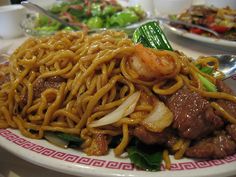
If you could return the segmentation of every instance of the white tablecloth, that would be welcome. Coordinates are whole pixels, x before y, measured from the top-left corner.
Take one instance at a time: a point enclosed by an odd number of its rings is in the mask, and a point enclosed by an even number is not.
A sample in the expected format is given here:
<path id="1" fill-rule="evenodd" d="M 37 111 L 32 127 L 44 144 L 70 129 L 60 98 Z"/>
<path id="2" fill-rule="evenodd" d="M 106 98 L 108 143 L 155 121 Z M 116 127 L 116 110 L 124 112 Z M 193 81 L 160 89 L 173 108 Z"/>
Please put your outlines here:
<path id="1" fill-rule="evenodd" d="M 0 177 L 1 177 L 1 173 L 4 177 L 42 177 L 40 176 L 47 177 L 55 177 L 53 176 L 62 177 L 71 177 L 73 176 L 63 174 L 34 165 L 21 159 L 1 148 L 0 149 Z M 182 51 L 187 54 L 187 55 L 192 57 L 195 58 L 201 55 L 211 55 L 227 53 L 230 54 L 236 54 L 236 50 L 234 49 L 230 49 L 209 45 L 207 45 L 203 43 L 194 41 L 177 36 L 173 34 L 167 33 L 167 35 L 173 47 L 178 50 Z M 23 37 L 21 38 L 9 40 L 1 40 L 0 38 L 0 53 L 10 53 L 21 43 L 27 38 Z"/>

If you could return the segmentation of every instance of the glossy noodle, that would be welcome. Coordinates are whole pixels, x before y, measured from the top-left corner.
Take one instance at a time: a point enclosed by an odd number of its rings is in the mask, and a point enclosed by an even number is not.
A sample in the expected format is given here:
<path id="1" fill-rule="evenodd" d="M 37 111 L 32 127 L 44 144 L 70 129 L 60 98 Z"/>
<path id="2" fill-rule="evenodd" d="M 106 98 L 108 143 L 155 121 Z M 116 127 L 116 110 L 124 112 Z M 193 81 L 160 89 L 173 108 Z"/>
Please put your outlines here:
<path id="1" fill-rule="evenodd" d="M 161 105 L 158 96 L 167 96 L 173 94 L 183 87 L 187 87 L 191 90 L 195 91 L 207 99 L 221 98 L 236 103 L 236 97 L 228 93 L 210 92 L 205 90 L 197 75 L 203 75 L 213 83 L 217 82 L 215 78 L 203 73 L 196 68 L 196 64 L 207 65 L 212 62 L 216 70 L 218 67 L 218 61 L 212 58 L 200 59 L 194 63 L 183 54 L 176 52 L 148 49 L 139 44 L 135 45 L 124 32 L 108 31 L 99 34 L 88 35 L 82 32 L 60 32 L 53 36 L 41 38 L 30 38 L 9 57 L 9 65 L 3 73 L 9 73 L 9 80 L 0 87 L 0 128 L 18 128 L 23 135 L 31 138 L 42 139 L 47 131 L 68 133 L 79 136 L 84 140 L 81 147 L 88 155 L 102 155 L 107 152 L 93 152 L 93 147 L 98 145 L 99 138 L 102 143 L 104 136 L 108 139 L 118 135 L 122 135 L 122 139 L 115 149 L 115 155 L 120 156 L 125 150 L 130 140 L 134 127 L 141 125 L 151 125 L 152 119 L 150 115 L 155 115 L 156 105 Z M 128 113 L 124 112 L 117 121 L 101 126 L 92 126 L 96 121 L 118 109 L 117 115 L 120 114 L 118 107 L 135 93 L 141 93 L 133 109 Z M 173 115 L 163 103 L 164 117 L 169 116 L 168 120 L 161 116 L 156 129 L 155 123 L 151 130 L 157 132 L 170 126 L 173 120 Z M 182 157 L 186 149 L 190 144 L 190 140 L 179 139 L 183 142 L 177 150 L 175 155 L 177 159 Z M 235 117 L 230 116 L 217 103 L 211 103 L 212 107 L 220 111 L 225 119 L 235 124 Z M 169 163 L 168 151 L 165 151 L 164 157 Z"/>

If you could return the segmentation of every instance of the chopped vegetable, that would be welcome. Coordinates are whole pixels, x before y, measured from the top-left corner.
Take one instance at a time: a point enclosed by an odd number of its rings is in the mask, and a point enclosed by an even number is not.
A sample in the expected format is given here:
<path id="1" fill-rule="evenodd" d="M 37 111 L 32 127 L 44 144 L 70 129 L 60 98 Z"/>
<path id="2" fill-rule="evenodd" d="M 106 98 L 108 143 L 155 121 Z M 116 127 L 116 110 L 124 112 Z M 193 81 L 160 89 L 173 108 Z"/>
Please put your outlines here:
<path id="1" fill-rule="evenodd" d="M 104 27 L 103 26 L 103 20 L 99 17 L 95 16 L 97 17 L 92 17 L 88 20 L 87 24 L 90 29 L 95 29 Z"/>
<path id="2" fill-rule="evenodd" d="M 159 49 L 166 50 L 173 50 L 166 37 L 164 33 L 157 22 L 153 21 L 145 24 L 136 29 L 133 35 L 133 41 L 136 43 L 141 43 L 146 47 Z"/>
<path id="3" fill-rule="evenodd" d="M 214 71 L 214 68 L 212 67 L 206 66 L 202 66 L 199 64 L 194 65 L 202 72 L 208 74 L 208 75 L 212 75 Z"/>
<path id="4" fill-rule="evenodd" d="M 109 5 L 105 7 L 103 11 L 103 14 L 104 16 L 111 15 L 118 11 L 118 8 L 111 5 Z"/>
<path id="5" fill-rule="evenodd" d="M 136 92 L 130 96 L 116 109 L 112 112 L 108 114 L 102 118 L 96 121 L 92 122 L 89 126 L 91 127 L 95 127 L 102 126 L 114 123 L 121 119 L 122 118 L 132 113 L 133 112 L 138 101 L 140 96 L 140 92 Z"/>
<path id="6" fill-rule="evenodd" d="M 65 141 L 69 142 L 69 147 L 79 147 L 83 142 L 83 140 L 77 136 L 70 134 L 60 132 L 56 132 L 56 136 Z"/>
<path id="7" fill-rule="evenodd" d="M 129 10 L 124 10 L 126 11 L 119 12 L 115 14 L 110 18 L 109 22 L 111 26 L 119 26 L 121 27 L 126 26 L 128 25 L 139 21 L 139 18 L 137 14 L 133 11 Z"/>
<path id="8" fill-rule="evenodd" d="M 210 75 L 213 74 L 214 70 L 214 68 L 205 66 L 206 67 L 203 67 L 199 70 L 202 72 Z"/>
<path id="9" fill-rule="evenodd" d="M 79 147 L 83 142 L 84 141 L 80 138 L 74 135 L 60 132 L 48 132 L 50 131 L 46 132 L 45 133 L 44 137 L 50 142 L 55 145 L 59 146 L 60 147 L 66 148 L 70 147 L 74 148 L 72 147 Z"/>
<path id="10" fill-rule="evenodd" d="M 145 152 L 140 149 L 136 146 L 131 146 L 133 147 L 129 147 L 127 151 L 128 153 L 128 155 L 132 163 L 133 163 L 138 167 L 145 170 L 154 171 L 159 171 L 161 166 L 162 158 L 162 152 L 158 151 L 152 153 Z"/>
<path id="11" fill-rule="evenodd" d="M 211 25 L 213 26 L 210 26 L 210 30 L 211 29 L 219 33 L 224 33 L 230 30 L 230 28 L 226 26 L 215 25 Z"/>
<path id="12" fill-rule="evenodd" d="M 217 87 L 207 79 L 201 75 L 199 73 L 198 76 L 203 85 L 207 91 L 212 92 L 217 92 Z"/>
<path id="13" fill-rule="evenodd" d="M 191 33 L 200 34 L 201 34 L 205 32 L 201 29 L 197 28 L 191 28 L 190 31 Z"/>
<path id="14" fill-rule="evenodd" d="M 199 74 L 198 75 L 198 76 L 203 85 L 207 91 L 212 92 L 217 92 L 217 87 L 206 78 L 203 76 Z M 196 66 L 200 71 L 209 75 L 213 75 L 214 69 L 213 67 L 204 66 L 202 67 L 201 65 L 197 64 Z"/>
<path id="15" fill-rule="evenodd" d="M 45 136 L 44 134 L 45 139 L 46 139 L 51 143 L 57 146 L 64 148 L 68 148 L 69 144 L 69 141 L 64 140 L 58 137 L 55 132 L 45 132 Z"/>
<path id="16" fill-rule="evenodd" d="M 101 6 L 99 3 L 92 3 L 91 9 L 91 13 L 93 17 L 97 17 L 102 15 L 102 11 Z"/>
<path id="17" fill-rule="evenodd" d="M 145 16 L 145 12 L 142 10 L 140 5 L 135 5 L 137 6 L 130 7 L 128 8 L 134 11 L 135 13 L 141 17 Z"/>
<path id="18" fill-rule="evenodd" d="M 153 110 L 142 122 L 143 125 L 149 130 L 153 132 L 161 132 L 172 123 L 173 119 L 173 114 L 165 105 L 165 104 L 159 101 L 158 101 L 155 106 Z"/>

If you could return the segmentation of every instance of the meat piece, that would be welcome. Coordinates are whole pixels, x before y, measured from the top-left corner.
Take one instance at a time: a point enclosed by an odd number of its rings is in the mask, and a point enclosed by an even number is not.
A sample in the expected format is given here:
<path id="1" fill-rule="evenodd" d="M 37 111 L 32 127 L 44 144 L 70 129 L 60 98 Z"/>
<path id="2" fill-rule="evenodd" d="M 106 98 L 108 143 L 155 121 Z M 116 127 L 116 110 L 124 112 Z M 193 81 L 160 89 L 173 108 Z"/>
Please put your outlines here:
<path id="1" fill-rule="evenodd" d="M 97 134 L 99 135 L 96 135 L 92 141 L 92 142 L 91 146 L 85 149 L 84 152 L 88 155 L 94 155 L 99 156 L 107 154 L 108 150 L 108 141 L 106 136 L 102 134 Z"/>
<path id="2" fill-rule="evenodd" d="M 231 101 L 220 99 L 216 101 L 218 102 L 217 103 L 226 111 L 232 116 L 235 117 L 236 115 L 236 103 L 235 103 Z M 224 92 L 229 94 L 233 94 L 233 92 L 231 88 L 226 85 L 223 81 L 219 80 L 217 80 L 216 84 L 219 91 Z M 220 115 L 220 113 L 216 112 L 216 113 Z"/>
<path id="3" fill-rule="evenodd" d="M 41 78 L 37 79 L 36 80 L 33 85 L 33 96 L 34 98 L 38 98 L 40 97 L 42 92 L 43 92 L 48 88 L 53 88 L 58 89 L 63 81 L 65 81 L 65 79 L 59 76 L 53 76 L 55 77 L 50 77 L 46 79 Z M 20 98 L 20 103 L 19 101 L 20 108 L 23 108 L 27 103 L 28 95 L 27 95 L 28 93 L 24 94 L 26 95 L 21 95 Z M 49 97 L 47 98 L 50 103 L 50 100 L 54 100 L 54 96 L 53 94 L 51 98 Z"/>
<path id="4" fill-rule="evenodd" d="M 171 130 L 170 129 L 166 129 L 162 132 L 160 133 L 152 132 L 148 130 L 143 126 L 139 126 L 135 128 L 133 133 L 134 135 L 135 136 L 142 142 L 146 144 L 163 144 L 167 143 L 170 138 L 172 135 L 173 134 Z"/>
<path id="5" fill-rule="evenodd" d="M 235 153 L 236 151 L 236 143 L 232 140 L 230 136 L 225 134 L 225 132 L 223 132 L 218 135 L 214 137 L 202 140 L 195 145 L 191 147 L 186 150 L 185 154 L 187 157 L 196 158 L 212 158 L 216 159 L 219 158 L 223 158 L 229 155 L 231 155 Z"/>
<path id="6" fill-rule="evenodd" d="M 221 100 L 217 100 L 217 103 L 228 113 L 232 116 L 235 117 L 236 115 L 236 103 L 235 103 L 231 101 L 225 100 L 219 99 Z M 218 115 L 222 115 L 220 113 L 216 112 Z"/>
<path id="7" fill-rule="evenodd" d="M 41 78 L 37 79 L 34 83 L 33 91 L 34 93 L 34 98 L 38 98 L 40 97 L 42 92 L 46 90 L 48 88 L 53 88 L 58 89 L 60 87 L 61 83 L 65 81 L 65 79 L 59 76 L 53 76 L 55 77 L 50 77 L 45 79 Z"/>
<path id="8" fill-rule="evenodd" d="M 231 136 L 231 137 L 236 143 L 236 125 L 234 124 L 230 124 L 232 125 L 228 125 L 226 128 L 227 133 Z"/>
<path id="9" fill-rule="evenodd" d="M 199 94 L 195 92 L 192 92 L 188 89 L 184 87 L 171 96 L 167 99 L 166 98 L 166 103 L 169 108 L 173 113 L 174 114 L 174 118 L 173 127 L 178 129 L 179 135 L 182 137 L 190 139 L 194 139 L 202 137 L 223 126 L 223 122 L 220 117 L 214 114 L 209 102 L 205 99 Z"/>
<path id="10" fill-rule="evenodd" d="M 233 93 L 232 89 L 228 86 L 221 80 L 217 79 L 216 82 L 216 84 L 218 91 L 223 92 L 230 94 L 234 94 Z"/>
<path id="11" fill-rule="evenodd" d="M 8 70 L 8 63 L 2 63 L 4 64 L 0 64 L 0 86 L 9 81 L 10 81 L 10 75 L 7 70 Z"/>

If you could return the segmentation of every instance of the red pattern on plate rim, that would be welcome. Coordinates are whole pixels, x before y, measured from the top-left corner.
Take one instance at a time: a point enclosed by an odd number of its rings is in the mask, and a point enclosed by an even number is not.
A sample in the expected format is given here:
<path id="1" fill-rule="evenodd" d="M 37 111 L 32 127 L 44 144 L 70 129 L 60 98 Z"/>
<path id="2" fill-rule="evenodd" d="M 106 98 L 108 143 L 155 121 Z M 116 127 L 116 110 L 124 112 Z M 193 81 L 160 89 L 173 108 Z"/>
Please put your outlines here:
<path id="1" fill-rule="evenodd" d="M 20 137 L 9 130 L 7 129 L 0 129 L 0 137 L 4 138 L 7 140 L 12 142 L 18 146 L 22 147 L 23 148 L 34 152 L 44 156 L 53 158 L 71 163 L 77 163 L 90 166 L 105 168 L 118 170 L 128 170 L 130 171 L 137 170 L 132 163 L 119 162 L 113 161 L 96 159 L 89 157 L 82 157 L 75 155 L 54 150 L 31 142 L 21 137 Z M 186 162 L 172 163 L 171 166 L 171 171 L 176 171 L 189 170 L 207 168 L 221 165 L 234 162 L 236 161 L 236 154 L 234 154 L 234 155 L 226 157 L 225 159 L 221 159 L 204 161 L 192 161 Z M 163 165 L 162 166 L 161 170 L 164 170 Z"/>

